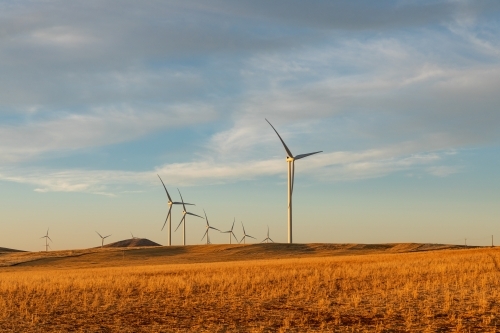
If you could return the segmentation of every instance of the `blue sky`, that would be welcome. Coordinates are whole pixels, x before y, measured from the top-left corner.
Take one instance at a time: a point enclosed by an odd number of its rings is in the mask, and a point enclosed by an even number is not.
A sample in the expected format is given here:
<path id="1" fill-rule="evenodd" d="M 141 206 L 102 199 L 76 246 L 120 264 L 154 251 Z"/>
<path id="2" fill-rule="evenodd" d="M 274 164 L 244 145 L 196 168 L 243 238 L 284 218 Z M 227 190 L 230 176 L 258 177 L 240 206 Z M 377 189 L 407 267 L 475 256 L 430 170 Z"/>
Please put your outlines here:
<path id="1" fill-rule="evenodd" d="M 166 232 L 160 229 L 167 211 L 165 195 L 156 174 L 160 174 L 172 194 L 179 186 L 186 200 L 197 204 L 192 211 L 201 214 L 205 208 L 212 224 L 227 230 L 234 219 L 244 222 L 249 233 L 263 240 L 269 224 L 273 240 L 286 241 L 286 167 L 284 150 L 264 118 L 271 120 L 294 154 L 323 150 L 321 154 L 298 161 L 294 197 L 294 239 L 298 242 L 458 242 L 467 237 L 470 244 L 488 244 L 490 235 L 497 233 L 500 241 L 500 180 L 497 167 L 500 161 L 500 2 L 493 0 L 465 1 L 237 1 L 98 1 L 0 1 L 0 182 L 1 216 L 0 247 L 42 250 L 44 232 L 50 226 L 54 249 L 91 247 L 101 244 L 94 230 L 111 235 L 110 242 L 129 237 L 129 232 L 165 244 Z M 199 244 L 205 228 L 202 220 L 188 219 L 188 244 Z M 212 234 L 213 243 L 226 242 L 226 236 Z M 180 209 L 174 209 L 173 225 L 181 218 Z M 181 233 L 173 234 L 173 244 L 181 244 Z"/>

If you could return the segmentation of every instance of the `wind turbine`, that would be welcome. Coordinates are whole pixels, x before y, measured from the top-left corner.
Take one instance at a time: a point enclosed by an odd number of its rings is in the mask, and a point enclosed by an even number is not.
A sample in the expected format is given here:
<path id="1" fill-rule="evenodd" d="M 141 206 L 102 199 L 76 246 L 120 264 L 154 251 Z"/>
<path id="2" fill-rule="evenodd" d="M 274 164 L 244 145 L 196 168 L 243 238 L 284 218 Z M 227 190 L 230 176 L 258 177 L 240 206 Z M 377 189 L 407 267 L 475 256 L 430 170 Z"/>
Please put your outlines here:
<path id="1" fill-rule="evenodd" d="M 138 237 L 136 237 L 130 232 L 132 239 L 138 239 Z"/>
<path id="2" fill-rule="evenodd" d="M 101 248 L 103 247 L 103 243 L 105 238 L 107 238 L 111 236 L 111 234 L 103 237 L 103 236 L 96 231 L 97 234 L 101 237 L 102 241 Z"/>
<path id="3" fill-rule="evenodd" d="M 294 156 L 286 145 L 285 143 L 272 124 L 266 119 L 265 119 L 273 129 L 278 136 L 287 154 L 286 160 L 288 164 L 288 190 L 287 188 L 288 196 L 288 243 L 292 243 L 292 196 L 293 192 L 294 180 L 295 161 L 309 156 L 315 154 L 322 152 L 322 151 L 313 152 L 311 153 L 301 154 Z"/>
<path id="4" fill-rule="evenodd" d="M 241 243 L 241 241 L 245 242 L 243 243 L 246 244 L 246 237 L 250 237 L 251 238 L 256 239 L 255 237 L 248 235 L 247 235 L 245 230 L 244 227 L 243 223 L 241 222 L 242 224 L 244 236 L 242 238 L 239 243 Z"/>
<path id="5" fill-rule="evenodd" d="M 46 252 L 48 252 L 48 248 L 50 247 L 48 243 L 48 241 L 49 239 L 52 243 L 52 241 L 49 236 L 48 234 L 49 230 L 49 227 L 48 229 L 45 236 L 39 237 L 41 238 L 45 238 L 46 242 L 45 246 L 46 250 Z"/>
<path id="6" fill-rule="evenodd" d="M 182 196 L 179 189 L 178 189 L 181 199 L 181 203 L 183 207 L 183 216 L 178 226 L 175 230 L 176 232 L 182 223 L 183 222 L 184 222 L 183 227 L 183 245 L 186 245 L 186 215 L 189 215 L 196 216 L 203 219 L 204 218 L 200 216 L 193 213 L 187 212 Z"/>
<path id="7" fill-rule="evenodd" d="M 214 229 L 215 230 L 220 231 L 220 230 L 216 228 L 209 225 L 209 222 L 205 211 L 204 211 L 206 222 L 206 230 L 204 235 L 201 240 L 203 240 L 205 237 L 206 235 L 207 241 L 207 246 L 210 242 L 209 237 L 209 233 L 208 235 L 210 229 Z"/>
<path id="8" fill-rule="evenodd" d="M 235 222 L 235 219 L 234 219 L 231 229 L 227 231 L 223 232 L 220 233 L 229 233 L 230 245 L 231 243 L 231 235 L 233 236 L 237 243 L 238 241 L 238 240 L 233 231 L 234 226 Z"/>
<path id="9" fill-rule="evenodd" d="M 172 205 L 178 204 L 177 205 L 183 204 L 186 205 L 192 205 L 194 204 L 178 202 L 173 202 L 169 194 L 167 189 L 160 176 L 158 175 L 161 181 L 166 192 L 168 198 L 168 202 L 167 203 L 169 207 L 168 213 L 165 221 L 163 226 L 161 230 L 164 228 L 167 221 L 168 219 L 168 246 L 171 246 L 171 213 Z"/>
<path id="10" fill-rule="evenodd" d="M 270 240 L 273 244 L 274 242 L 269 236 L 269 227 L 268 225 L 267 238 L 265 239 L 260 243 L 266 242 L 267 244 Z"/>

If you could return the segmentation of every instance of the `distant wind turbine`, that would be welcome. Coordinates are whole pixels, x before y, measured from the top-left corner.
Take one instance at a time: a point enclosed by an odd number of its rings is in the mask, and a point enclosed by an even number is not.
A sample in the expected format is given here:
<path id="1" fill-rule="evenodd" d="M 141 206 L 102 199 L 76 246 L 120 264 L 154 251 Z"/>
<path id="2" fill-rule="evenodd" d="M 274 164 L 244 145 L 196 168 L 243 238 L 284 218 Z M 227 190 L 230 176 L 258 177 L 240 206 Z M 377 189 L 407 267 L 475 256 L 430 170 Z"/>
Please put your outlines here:
<path id="1" fill-rule="evenodd" d="M 186 245 L 186 215 L 189 215 L 196 216 L 203 219 L 204 218 L 200 216 L 193 213 L 187 212 L 182 196 L 179 189 L 178 190 L 179 194 L 181 198 L 181 202 L 183 207 L 183 216 L 178 226 L 175 230 L 176 232 L 177 230 L 184 221 L 183 228 L 183 245 Z"/>
<path id="2" fill-rule="evenodd" d="M 209 236 L 209 230 L 211 229 L 215 230 L 220 231 L 220 230 L 216 228 L 209 225 L 209 223 L 205 210 L 204 211 L 206 223 L 206 230 L 204 235 L 201 240 L 203 240 L 205 237 L 206 235 L 206 244 L 208 245 L 210 243 Z"/>
<path id="3" fill-rule="evenodd" d="M 274 242 L 269 236 L 269 225 L 268 227 L 267 234 L 267 238 L 262 241 L 261 243 L 266 242 L 267 244 L 270 240 L 273 244 Z"/>
<path id="4" fill-rule="evenodd" d="M 235 218 L 233 221 L 233 223 L 231 229 L 227 231 L 221 232 L 222 233 L 228 233 L 229 235 L 230 244 L 232 244 L 231 241 L 231 236 L 233 236 L 237 243 L 238 241 L 238 240 L 233 231 L 234 226 L 235 222 Z"/>
<path id="5" fill-rule="evenodd" d="M 138 239 L 138 237 L 136 237 L 130 232 L 132 239 Z"/>
<path id="6" fill-rule="evenodd" d="M 101 236 L 102 242 L 101 247 L 103 247 L 104 239 L 105 239 L 111 236 L 111 234 L 103 237 L 103 236 L 96 231 L 96 232 L 99 236 L 100 238 Z"/>
<path id="7" fill-rule="evenodd" d="M 309 156 L 315 154 L 322 152 L 323 151 L 318 151 L 310 153 L 301 154 L 294 156 L 286 145 L 285 143 L 272 124 L 266 119 L 265 119 L 273 129 L 278 136 L 287 154 L 286 160 L 288 164 L 288 225 L 288 243 L 292 243 L 292 196 L 293 192 L 294 180 L 295 161 Z"/>
<path id="8" fill-rule="evenodd" d="M 250 237 L 251 238 L 256 239 L 256 238 L 247 234 L 246 233 L 243 223 L 241 222 L 242 224 L 244 236 L 242 238 L 239 243 L 241 243 L 243 241 L 245 245 L 246 243 L 246 237 Z"/>
<path id="9" fill-rule="evenodd" d="M 160 176 L 158 175 L 159 178 L 162 183 L 165 190 L 168 198 L 168 202 L 167 203 L 169 207 L 168 213 L 165 221 L 163 226 L 161 230 L 164 228 L 167 221 L 168 219 L 168 246 L 171 246 L 171 213 L 172 205 L 182 205 L 180 204 L 187 205 L 192 205 L 194 204 L 178 202 L 173 202 L 165 185 L 162 180 Z"/>
<path id="10" fill-rule="evenodd" d="M 45 238 L 46 244 L 45 243 L 46 252 L 47 252 L 49 247 L 50 247 L 48 243 L 48 241 L 49 239 L 52 243 L 52 241 L 49 236 L 48 234 L 49 232 L 49 227 L 48 229 L 45 236 L 39 237 L 41 238 Z"/>

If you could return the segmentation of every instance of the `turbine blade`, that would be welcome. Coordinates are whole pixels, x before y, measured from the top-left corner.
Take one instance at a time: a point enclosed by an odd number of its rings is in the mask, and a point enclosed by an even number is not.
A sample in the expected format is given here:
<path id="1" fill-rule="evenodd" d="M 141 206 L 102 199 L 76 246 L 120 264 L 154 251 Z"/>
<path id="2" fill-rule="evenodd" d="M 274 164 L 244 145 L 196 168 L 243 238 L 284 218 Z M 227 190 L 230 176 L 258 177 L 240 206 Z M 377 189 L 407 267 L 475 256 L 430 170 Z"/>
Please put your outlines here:
<path id="1" fill-rule="evenodd" d="M 231 232 L 232 235 L 236 241 L 237 243 L 238 241 L 238 240 L 234 233 L 235 232 Z"/>
<path id="2" fill-rule="evenodd" d="M 277 131 L 271 123 L 266 119 L 265 119 L 270 125 L 278 136 L 284 147 L 289 157 L 293 158 L 293 155 Z"/>
<path id="3" fill-rule="evenodd" d="M 243 223 L 241 222 L 243 229 L 245 236 L 246 234 L 245 229 Z"/>
<path id="4" fill-rule="evenodd" d="M 52 242 L 51 238 L 48 236 L 46 237 Z"/>
<path id="5" fill-rule="evenodd" d="M 174 232 L 177 231 L 177 230 L 180 226 L 184 220 L 185 219 L 185 215 L 184 214 L 179 224 L 175 230 Z"/>
<path id="6" fill-rule="evenodd" d="M 269 240 L 271 240 L 274 244 L 274 241 L 273 240 L 269 238 Z"/>
<path id="7" fill-rule="evenodd" d="M 210 226 L 209 227 L 210 229 L 214 229 L 215 230 L 220 231 L 220 230 L 214 227 Z"/>
<path id="8" fill-rule="evenodd" d="M 181 200 L 182 206 L 183 204 L 184 211 L 186 211 L 185 204 L 182 197 L 180 190 L 178 189 L 179 194 L 180 194 Z"/>
<path id="9" fill-rule="evenodd" d="M 245 236 L 255 239 L 257 239 L 255 237 L 248 235 Z"/>
<path id="10" fill-rule="evenodd" d="M 209 226 L 209 224 L 207 216 L 205 210 L 203 209 L 206 221 L 207 226 Z"/>
<path id="11" fill-rule="evenodd" d="M 171 203 L 172 200 L 164 183 L 159 175 L 157 174 L 161 181 L 166 192 L 168 198 Z"/>
<path id="12" fill-rule="evenodd" d="M 96 232 L 102 239 L 102 235 L 100 234 L 96 231 Z"/>
<path id="13" fill-rule="evenodd" d="M 235 222 L 235 218 L 234 218 L 231 230 L 232 231 L 234 227 Z"/>
<path id="14" fill-rule="evenodd" d="M 179 204 L 190 205 L 196 205 L 194 204 L 189 203 L 183 202 L 185 203 L 179 202 L 172 202 L 172 204 L 177 204 L 181 205 Z"/>
<path id="15" fill-rule="evenodd" d="M 108 235 L 102 238 L 105 238 L 103 239 L 110 237 L 112 235 Z"/>
<path id="16" fill-rule="evenodd" d="M 239 242 L 238 241 L 239 245 L 245 238 L 245 234 Z"/>
<path id="17" fill-rule="evenodd" d="M 200 218 L 205 219 L 203 217 L 193 213 L 187 212 L 186 213 L 186 214 L 199 217 Z"/>
<path id="18" fill-rule="evenodd" d="M 295 157 L 294 159 L 296 160 L 304 158 L 314 154 L 320 153 L 323 151 L 316 151 L 316 152 L 304 154 L 300 154 Z"/>
<path id="19" fill-rule="evenodd" d="M 169 217 L 171 213 L 172 206 L 170 206 L 169 209 L 168 213 L 163 226 L 162 226 L 161 230 L 163 230 Z"/>
<path id="20" fill-rule="evenodd" d="M 208 229 L 207 229 L 202 238 L 201 241 L 205 238 L 205 235 L 206 237 L 208 233 Z"/>

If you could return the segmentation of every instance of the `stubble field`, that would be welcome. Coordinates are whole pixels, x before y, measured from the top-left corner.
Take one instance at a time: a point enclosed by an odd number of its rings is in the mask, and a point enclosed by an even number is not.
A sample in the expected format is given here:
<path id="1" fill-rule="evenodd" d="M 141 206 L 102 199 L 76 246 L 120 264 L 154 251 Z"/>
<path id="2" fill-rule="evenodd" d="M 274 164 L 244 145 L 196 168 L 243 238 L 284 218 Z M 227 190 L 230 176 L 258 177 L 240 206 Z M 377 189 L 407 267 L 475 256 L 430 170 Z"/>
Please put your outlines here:
<path id="1" fill-rule="evenodd" d="M 495 248 L 479 248 L 403 253 L 359 252 L 363 255 L 302 254 L 292 259 L 283 249 L 273 260 L 229 260 L 214 262 L 178 263 L 159 255 L 148 263 L 148 250 L 143 251 L 144 260 L 127 261 L 128 252 L 115 251 L 99 252 L 97 257 L 69 257 L 64 261 L 39 261 L 0 269 L 0 331 L 5 332 L 496 332 L 500 331 L 500 251 Z M 244 250 L 275 252 L 272 244 L 256 247 L 235 246 L 239 254 Z M 196 247 L 215 256 L 224 256 L 221 247 Z"/>

